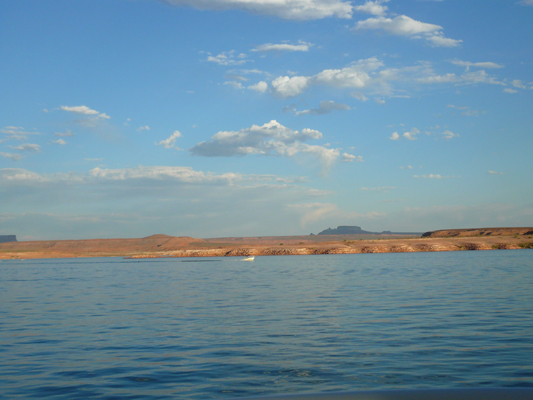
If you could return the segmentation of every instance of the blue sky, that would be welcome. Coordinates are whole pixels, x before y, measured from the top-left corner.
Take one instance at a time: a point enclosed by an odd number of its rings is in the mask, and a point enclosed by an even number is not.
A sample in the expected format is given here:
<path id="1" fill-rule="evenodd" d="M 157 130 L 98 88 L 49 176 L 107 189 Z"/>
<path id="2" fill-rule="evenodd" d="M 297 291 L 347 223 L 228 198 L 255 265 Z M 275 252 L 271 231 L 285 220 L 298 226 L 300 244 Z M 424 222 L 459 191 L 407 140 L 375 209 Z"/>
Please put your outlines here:
<path id="1" fill-rule="evenodd" d="M 17 234 L 21 240 L 145 236 L 155 233 L 203 237 L 286 235 L 308 234 L 339 225 L 358 225 L 367 230 L 424 231 L 437 229 L 500 226 L 533 226 L 531 163 L 533 144 L 533 1 L 465 1 L 231 0 L 50 0 L 46 1 L 8 0 L 0 2 L 0 234 Z"/>

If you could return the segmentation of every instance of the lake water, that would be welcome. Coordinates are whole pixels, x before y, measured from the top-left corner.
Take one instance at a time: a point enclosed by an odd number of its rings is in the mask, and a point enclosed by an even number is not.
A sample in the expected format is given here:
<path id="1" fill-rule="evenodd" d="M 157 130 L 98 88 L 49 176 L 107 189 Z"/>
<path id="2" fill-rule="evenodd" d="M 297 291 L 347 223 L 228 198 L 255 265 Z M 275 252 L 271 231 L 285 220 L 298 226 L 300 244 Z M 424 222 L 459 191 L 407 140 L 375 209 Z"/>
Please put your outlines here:
<path id="1" fill-rule="evenodd" d="M 244 262 L 237 258 L 124 260 L 120 258 L 0 261 L 0 398 L 26 398 L 211 399 L 286 393 L 405 388 L 506 387 L 533 387 L 533 250 L 503 250 L 466 252 L 256 257 L 255 262 Z"/>

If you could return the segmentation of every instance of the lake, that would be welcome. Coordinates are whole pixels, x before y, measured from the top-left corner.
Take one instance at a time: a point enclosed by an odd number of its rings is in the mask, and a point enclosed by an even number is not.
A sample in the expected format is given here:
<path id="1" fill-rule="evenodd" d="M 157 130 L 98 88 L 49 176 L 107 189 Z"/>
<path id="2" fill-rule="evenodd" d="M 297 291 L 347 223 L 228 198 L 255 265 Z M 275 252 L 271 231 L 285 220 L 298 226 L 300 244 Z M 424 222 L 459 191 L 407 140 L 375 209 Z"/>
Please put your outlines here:
<path id="1" fill-rule="evenodd" d="M 256 257 L 255 262 L 244 262 L 239 258 L 149 259 L 96 258 L 0 261 L 0 397 L 72 399 L 81 398 L 136 399 L 216 399 L 288 393 L 379 389 L 481 387 L 533 387 L 533 250 L 497 250 L 493 251 Z"/>

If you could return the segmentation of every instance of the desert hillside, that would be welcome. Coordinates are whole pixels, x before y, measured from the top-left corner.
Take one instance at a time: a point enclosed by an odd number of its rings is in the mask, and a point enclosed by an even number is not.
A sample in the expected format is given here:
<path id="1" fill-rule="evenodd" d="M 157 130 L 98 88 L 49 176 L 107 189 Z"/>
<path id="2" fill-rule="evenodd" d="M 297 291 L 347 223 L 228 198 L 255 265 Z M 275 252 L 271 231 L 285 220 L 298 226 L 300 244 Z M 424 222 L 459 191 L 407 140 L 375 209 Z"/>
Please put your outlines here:
<path id="1" fill-rule="evenodd" d="M 423 236 L 387 235 L 333 235 L 250 237 L 198 239 L 190 237 L 178 237 L 163 235 L 153 235 L 148 237 L 135 239 L 107 239 L 39 241 L 0 243 L 0 259 L 55 258 L 121 256 L 135 258 L 178 257 L 263 256 L 286 255 L 382 253 L 386 253 L 511 249 L 533 248 L 533 228 L 487 228 L 483 229 L 463 229 L 428 232 Z"/>
<path id="2" fill-rule="evenodd" d="M 533 235 L 533 227 L 521 227 L 519 228 L 485 228 L 463 229 L 452 229 L 432 231 L 424 233 L 422 237 L 434 238 L 459 237 L 493 236 L 528 236 Z"/>

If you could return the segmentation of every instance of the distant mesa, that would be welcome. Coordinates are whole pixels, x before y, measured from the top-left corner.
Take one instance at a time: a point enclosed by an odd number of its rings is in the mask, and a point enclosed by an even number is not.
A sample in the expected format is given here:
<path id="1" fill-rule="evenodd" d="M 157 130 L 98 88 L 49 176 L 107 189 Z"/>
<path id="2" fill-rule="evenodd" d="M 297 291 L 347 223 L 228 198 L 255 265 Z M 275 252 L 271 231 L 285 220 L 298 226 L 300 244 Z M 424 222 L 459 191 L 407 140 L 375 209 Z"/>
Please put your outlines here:
<path id="1" fill-rule="evenodd" d="M 360 228 L 362 227 L 356 226 L 339 226 L 335 229 L 333 229 L 329 228 L 318 233 L 318 235 L 342 235 L 363 234 L 373 234 L 373 232 L 365 231 Z"/>
<path id="2" fill-rule="evenodd" d="M 0 235 L 0 243 L 17 242 L 16 235 Z"/>
<path id="3" fill-rule="evenodd" d="M 358 226 L 339 226 L 335 229 L 328 228 L 317 234 L 320 235 L 365 235 L 363 234 L 370 235 L 407 235 L 420 236 L 423 232 L 392 232 L 388 230 L 380 232 L 372 232 L 363 230 Z"/>

